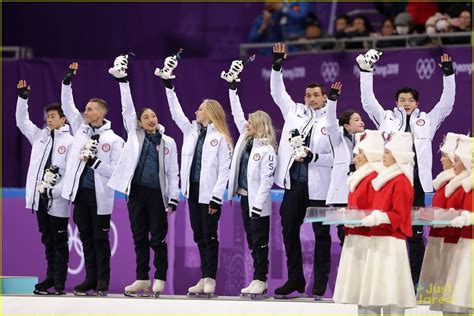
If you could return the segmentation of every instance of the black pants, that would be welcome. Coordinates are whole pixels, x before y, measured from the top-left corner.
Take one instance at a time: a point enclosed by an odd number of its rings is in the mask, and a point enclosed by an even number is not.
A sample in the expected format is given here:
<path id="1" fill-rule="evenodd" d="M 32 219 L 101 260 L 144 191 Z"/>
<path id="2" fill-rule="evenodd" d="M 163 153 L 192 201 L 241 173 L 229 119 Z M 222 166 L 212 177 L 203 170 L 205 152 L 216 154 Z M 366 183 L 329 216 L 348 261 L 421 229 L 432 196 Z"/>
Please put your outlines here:
<path id="1" fill-rule="evenodd" d="M 47 278 L 54 278 L 54 287 L 59 290 L 64 290 L 68 271 L 69 250 L 68 247 L 68 235 L 67 231 L 69 218 L 64 218 L 48 215 L 48 199 L 41 198 L 39 202 L 39 207 L 36 213 L 39 231 L 41 234 L 41 240 L 45 248 L 45 253 L 47 264 Z"/>
<path id="2" fill-rule="evenodd" d="M 94 283 L 100 281 L 104 282 L 108 285 L 110 278 L 110 262 L 111 252 L 109 238 L 110 223 L 111 215 L 97 215 L 97 204 L 95 191 L 90 189 L 79 189 L 76 196 L 73 219 L 78 228 L 82 244 L 85 262 L 86 280 L 90 281 Z"/>
<path id="3" fill-rule="evenodd" d="M 209 213 L 209 204 L 205 204 L 199 203 L 199 183 L 192 183 L 190 186 L 190 193 L 188 201 L 191 225 L 193 232 L 193 238 L 198 247 L 201 261 L 201 274 L 202 278 L 210 278 L 215 279 L 217 274 L 218 260 L 219 244 L 217 231 L 218 229 L 218 224 L 221 213 L 221 210 L 211 215 Z"/>
<path id="4" fill-rule="evenodd" d="M 269 266 L 268 253 L 269 255 L 269 238 L 270 218 L 269 216 L 252 218 L 249 214 L 249 204 L 247 196 L 241 196 L 241 206 L 243 223 L 247 239 L 247 243 L 252 255 L 254 272 L 253 280 L 267 281 L 267 277 Z"/>
<path id="5" fill-rule="evenodd" d="M 166 275 L 168 267 L 167 248 L 166 238 L 168 227 L 167 215 L 160 190 L 137 185 L 133 183 L 128 203 L 129 216 L 134 242 L 136 257 L 136 276 L 137 280 L 148 280 L 149 276 L 150 246 L 154 252 L 155 279 L 166 280 Z"/>
<path id="6" fill-rule="evenodd" d="M 309 204 L 308 187 L 307 183 L 292 181 L 290 190 L 285 190 L 285 191 L 280 209 L 281 222 L 283 234 L 283 238 L 287 259 L 288 279 L 296 281 L 304 281 L 304 279 L 300 233 L 301 226 L 303 223 L 307 208 Z"/>
<path id="7" fill-rule="evenodd" d="M 413 236 L 407 238 L 409 252 L 410 270 L 411 268 L 412 279 L 416 290 L 419 279 L 424 256 L 425 249 L 425 245 L 423 237 L 423 226 L 412 226 Z M 417 176 L 414 181 L 414 187 L 415 195 L 413 205 L 414 207 L 418 207 L 425 206 L 425 194 L 421 185 L 420 181 Z"/>

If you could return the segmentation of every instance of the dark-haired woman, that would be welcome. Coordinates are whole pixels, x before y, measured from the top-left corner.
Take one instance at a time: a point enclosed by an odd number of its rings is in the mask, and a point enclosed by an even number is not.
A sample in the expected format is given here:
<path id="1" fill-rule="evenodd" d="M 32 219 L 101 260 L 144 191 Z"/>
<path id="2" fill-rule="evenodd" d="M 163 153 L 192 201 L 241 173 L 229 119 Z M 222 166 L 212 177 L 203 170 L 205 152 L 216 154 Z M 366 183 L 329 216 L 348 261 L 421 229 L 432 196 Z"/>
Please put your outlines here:
<path id="1" fill-rule="evenodd" d="M 164 134 L 164 127 L 158 124 L 157 116 L 152 109 L 144 108 L 137 114 L 135 110 L 127 77 L 126 69 L 111 68 L 110 73 L 119 81 L 121 96 L 123 121 L 129 137 L 108 185 L 112 188 L 128 195 L 128 203 L 129 217 L 134 241 L 136 257 L 136 281 L 125 287 L 125 296 L 148 295 L 150 291 L 149 269 L 150 253 L 150 247 L 154 250 L 154 260 L 155 270 L 152 290 L 156 297 L 164 291 L 168 264 L 166 239 L 168 227 L 167 215 L 175 211 L 179 200 L 177 148 L 174 139 Z M 126 57 L 120 56 L 125 64 L 129 64 Z"/>

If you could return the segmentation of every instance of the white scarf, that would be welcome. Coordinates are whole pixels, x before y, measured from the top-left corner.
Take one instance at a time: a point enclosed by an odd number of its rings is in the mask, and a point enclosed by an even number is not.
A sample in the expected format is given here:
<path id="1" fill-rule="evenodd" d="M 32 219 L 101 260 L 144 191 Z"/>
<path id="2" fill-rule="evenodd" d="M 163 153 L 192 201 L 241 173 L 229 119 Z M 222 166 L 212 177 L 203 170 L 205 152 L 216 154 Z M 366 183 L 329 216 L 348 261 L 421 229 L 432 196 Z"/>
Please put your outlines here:
<path id="1" fill-rule="evenodd" d="M 351 192 L 354 192 L 360 182 L 371 173 L 375 171 L 375 169 L 371 163 L 369 162 L 368 162 L 356 170 L 353 174 L 348 177 L 347 182 Z"/>
<path id="2" fill-rule="evenodd" d="M 389 167 L 383 169 L 373 181 L 372 179 L 372 186 L 374 187 L 375 191 L 379 191 L 387 182 L 399 175 L 404 173 L 400 167 L 397 163 L 395 163 Z"/>
<path id="3" fill-rule="evenodd" d="M 468 170 L 464 170 L 458 175 L 457 175 L 453 178 L 451 180 L 446 186 L 445 191 L 445 197 L 448 198 L 462 185 L 463 180 L 465 180 L 467 176 L 470 180 L 471 176 Z"/>
<path id="4" fill-rule="evenodd" d="M 443 171 L 437 175 L 437 176 L 433 181 L 433 187 L 435 190 L 439 190 L 444 184 L 448 182 L 455 177 L 454 169 L 453 168 L 449 168 L 449 169 Z"/>

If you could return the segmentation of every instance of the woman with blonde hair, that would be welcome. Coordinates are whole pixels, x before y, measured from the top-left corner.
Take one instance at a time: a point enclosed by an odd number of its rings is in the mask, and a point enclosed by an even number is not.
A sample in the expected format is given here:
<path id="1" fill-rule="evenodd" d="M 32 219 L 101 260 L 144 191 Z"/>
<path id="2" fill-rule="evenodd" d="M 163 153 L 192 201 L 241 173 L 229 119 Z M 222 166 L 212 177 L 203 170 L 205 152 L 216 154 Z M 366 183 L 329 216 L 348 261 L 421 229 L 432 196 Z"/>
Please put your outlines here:
<path id="1" fill-rule="evenodd" d="M 176 68 L 178 55 L 166 58 L 163 70 L 158 70 L 154 73 L 163 79 L 166 89 L 167 100 L 169 105 L 172 118 L 183 133 L 183 144 L 181 154 L 181 166 L 180 170 L 181 184 L 181 192 L 188 200 L 191 225 L 193 232 L 193 238 L 199 249 L 201 264 L 201 277 L 197 284 L 188 289 L 188 296 L 202 295 L 212 297 L 215 291 L 219 244 L 217 231 L 225 189 L 227 184 L 232 154 L 232 141 L 225 118 L 225 113 L 218 101 L 210 99 L 205 99 L 195 112 L 196 120 L 191 122 L 184 113 L 174 90 L 172 80 L 175 76 L 171 74 L 172 69 Z"/>
<path id="2" fill-rule="evenodd" d="M 229 95 L 232 113 L 236 125 L 240 134 L 232 160 L 229 178 L 228 197 L 231 201 L 234 196 L 239 195 L 244 229 L 247 237 L 247 243 L 252 255 L 254 272 L 251 283 L 241 291 L 242 296 L 249 296 L 253 298 L 263 298 L 267 291 L 267 277 L 269 266 L 268 256 L 269 250 L 270 215 L 272 210 L 271 191 L 274 181 L 274 171 L 277 163 L 276 154 L 277 146 L 275 132 L 270 116 L 266 112 L 258 111 L 249 114 L 248 122 L 245 118 L 237 92 L 235 79 L 229 83 Z"/>

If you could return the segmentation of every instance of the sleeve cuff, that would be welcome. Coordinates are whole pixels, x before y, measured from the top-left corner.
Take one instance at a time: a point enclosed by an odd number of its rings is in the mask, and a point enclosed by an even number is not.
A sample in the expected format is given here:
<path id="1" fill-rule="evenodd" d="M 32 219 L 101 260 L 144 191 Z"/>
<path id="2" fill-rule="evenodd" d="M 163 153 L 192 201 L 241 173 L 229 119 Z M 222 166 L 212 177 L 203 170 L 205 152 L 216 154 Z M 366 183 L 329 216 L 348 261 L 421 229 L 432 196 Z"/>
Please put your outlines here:
<path id="1" fill-rule="evenodd" d="M 218 198 L 214 196 L 212 196 L 210 201 L 214 202 L 220 205 L 222 205 L 222 199 Z"/>

